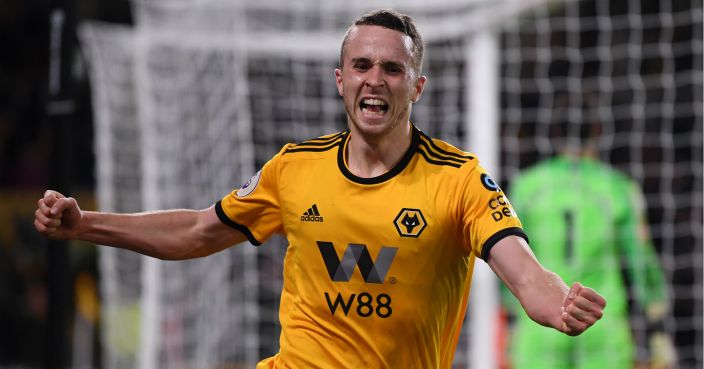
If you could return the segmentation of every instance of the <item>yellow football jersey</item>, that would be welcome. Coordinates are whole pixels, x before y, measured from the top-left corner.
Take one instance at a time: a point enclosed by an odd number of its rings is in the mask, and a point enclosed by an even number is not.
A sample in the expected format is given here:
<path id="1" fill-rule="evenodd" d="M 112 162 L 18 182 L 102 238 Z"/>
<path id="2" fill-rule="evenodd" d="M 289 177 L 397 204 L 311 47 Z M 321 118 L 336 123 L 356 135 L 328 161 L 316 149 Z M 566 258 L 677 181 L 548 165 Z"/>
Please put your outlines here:
<path id="1" fill-rule="evenodd" d="M 397 165 L 385 174 L 372 178 L 360 178 L 349 171 L 344 154 L 350 133 L 346 131 L 283 147 L 249 182 L 217 203 L 216 211 L 223 222 L 245 233 L 251 243 L 258 245 L 275 233 L 283 233 L 289 242 L 284 264 L 284 281 L 279 314 L 282 327 L 279 354 L 259 363 L 258 368 L 329 369 L 398 368 L 450 368 L 467 304 L 475 257 L 487 258 L 489 249 L 499 240 L 508 235 L 525 236 L 516 215 L 501 189 L 495 184 L 473 156 L 442 141 L 430 138 L 414 127 L 411 146 Z"/>

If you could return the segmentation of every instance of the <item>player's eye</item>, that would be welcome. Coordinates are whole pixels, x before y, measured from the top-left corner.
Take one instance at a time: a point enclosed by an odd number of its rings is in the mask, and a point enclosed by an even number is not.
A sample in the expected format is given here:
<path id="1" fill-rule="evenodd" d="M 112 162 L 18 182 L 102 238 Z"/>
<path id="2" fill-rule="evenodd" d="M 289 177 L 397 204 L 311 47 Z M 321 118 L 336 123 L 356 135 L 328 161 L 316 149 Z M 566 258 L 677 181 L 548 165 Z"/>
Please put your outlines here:
<path id="1" fill-rule="evenodd" d="M 395 64 L 390 64 L 392 65 L 387 65 L 385 69 L 386 69 L 388 73 L 394 73 L 394 74 L 403 72 L 403 67 L 400 66 Z"/>
<path id="2" fill-rule="evenodd" d="M 354 63 L 353 66 L 356 70 L 363 71 L 365 71 L 369 69 L 371 64 L 363 62 L 357 62 L 359 63 Z"/>

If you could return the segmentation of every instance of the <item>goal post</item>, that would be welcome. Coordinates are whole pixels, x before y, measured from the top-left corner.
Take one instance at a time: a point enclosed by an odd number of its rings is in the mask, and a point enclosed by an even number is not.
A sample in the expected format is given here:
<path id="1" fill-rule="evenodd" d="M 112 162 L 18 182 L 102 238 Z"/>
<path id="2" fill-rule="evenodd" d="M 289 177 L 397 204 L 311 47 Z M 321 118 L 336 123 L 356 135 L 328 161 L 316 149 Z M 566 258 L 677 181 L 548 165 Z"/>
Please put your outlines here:
<path id="1" fill-rule="evenodd" d="M 499 64 L 499 40 L 497 28 L 489 28 L 472 34 L 466 47 L 466 62 L 469 67 L 465 74 L 466 84 L 469 90 L 466 114 L 469 133 L 466 137 L 466 146 L 476 153 L 482 164 L 492 176 L 495 181 L 501 181 L 499 150 Z M 469 334 L 468 361 L 474 369 L 497 369 L 501 353 L 496 344 L 498 340 L 497 315 L 500 308 L 500 299 L 498 291 L 498 279 L 486 263 L 476 262 L 468 313 Z"/>

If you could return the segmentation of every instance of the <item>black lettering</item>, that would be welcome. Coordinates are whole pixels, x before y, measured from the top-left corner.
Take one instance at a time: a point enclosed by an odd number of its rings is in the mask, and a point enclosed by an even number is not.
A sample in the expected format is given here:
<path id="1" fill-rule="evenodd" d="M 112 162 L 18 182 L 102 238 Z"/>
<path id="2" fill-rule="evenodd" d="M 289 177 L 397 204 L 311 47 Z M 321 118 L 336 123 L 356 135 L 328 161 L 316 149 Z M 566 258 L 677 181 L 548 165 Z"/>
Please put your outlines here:
<path id="1" fill-rule="evenodd" d="M 369 317 L 374 313 L 374 309 L 371 304 L 373 300 L 372 296 L 368 292 L 363 292 L 358 295 L 357 300 L 358 305 L 357 310 L 358 315 L 362 317 Z"/>
<path id="2" fill-rule="evenodd" d="M 347 302 L 344 301 L 344 299 L 340 293 L 336 296 L 334 304 L 330 299 L 329 293 L 325 292 L 325 296 L 327 303 L 332 315 L 334 315 L 339 305 L 341 307 L 345 316 L 347 316 L 355 297 L 356 293 L 351 295 Z"/>
<path id="3" fill-rule="evenodd" d="M 496 212 L 492 212 L 491 214 L 494 220 L 497 221 L 501 220 L 503 217 L 503 216 L 500 211 L 494 211 Z"/>
<path id="4" fill-rule="evenodd" d="M 491 199 L 488 204 L 490 209 L 494 210 L 503 205 L 507 205 L 506 198 L 502 195 L 500 195 L 495 198 Z"/>
<path id="5" fill-rule="evenodd" d="M 301 221 L 310 221 L 319 222 L 323 222 L 323 218 L 322 216 L 318 216 L 302 215 L 301 217 Z"/>
<path id="6" fill-rule="evenodd" d="M 502 210 L 503 215 L 507 217 L 511 217 L 512 216 L 511 211 L 508 207 L 504 207 Z"/>
<path id="7" fill-rule="evenodd" d="M 391 305 L 392 301 L 391 297 L 387 294 L 379 294 L 375 299 L 373 295 L 367 292 L 363 292 L 358 294 L 351 294 L 347 300 L 343 297 L 341 293 L 338 293 L 334 301 L 332 301 L 330 296 L 326 291 L 325 296 L 330 312 L 334 316 L 339 307 L 345 316 L 347 316 L 355 300 L 357 303 L 356 312 L 361 317 L 369 317 L 375 314 L 381 318 L 387 318 L 391 316 L 393 312 Z M 376 307 L 374 306 L 374 302 L 376 302 Z"/>
<path id="8" fill-rule="evenodd" d="M 378 295 L 376 299 L 377 303 L 376 314 L 381 318 L 387 318 L 392 315 L 391 300 L 390 296 L 382 293 Z"/>

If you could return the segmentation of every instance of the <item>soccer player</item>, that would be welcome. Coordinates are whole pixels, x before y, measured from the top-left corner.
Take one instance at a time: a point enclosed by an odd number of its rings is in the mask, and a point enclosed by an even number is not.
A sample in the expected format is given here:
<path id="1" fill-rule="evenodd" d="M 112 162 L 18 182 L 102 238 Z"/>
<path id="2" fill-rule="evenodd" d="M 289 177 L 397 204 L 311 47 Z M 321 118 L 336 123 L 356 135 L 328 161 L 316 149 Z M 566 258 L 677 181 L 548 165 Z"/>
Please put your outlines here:
<path id="1" fill-rule="evenodd" d="M 643 198 L 637 185 L 628 177 L 596 159 L 595 146 L 602 127 L 588 116 L 593 109 L 594 102 L 585 95 L 584 123 L 563 121 L 552 125 L 551 139 L 560 153 L 526 170 L 513 180 L 510 191 L 512 202 L 520 216 L 525 230 L 531 235 L 531 247 L 543 265 L 563 277 L 574 278 L 599 290 L 609 302 L 609 312 L 600 324 L 579 337 L 566 339 L 550 330 L 538 329 L 515 306 L 515 299 L 505 292 L 504 299 L 514 318 L 509 356 L 515 368 L 526 369 L 602 369 L 631 369 L 635 367 L 667 368 L 674 362 L 672 348 L 668 337 L 657 327 L 665 315 L 667 303 L 666 284 L 654 249 L 650 241 L 644 213 Z M 655 331 L 650 340 L 651 358 L 636 360 L 634 342 L 629 322 L 628 289 L 622 273 L 624 269 L 633 288 L 632 295 L 644 310 Z"/>
<path id="2" fill-rule="evenodd" d="M 543 268 L 529 249 L 521 224 L 502 190 L 491 180 L 475 156 L 424 134 L 409 122 L 412 105 L 421 97 L 427 78 L 421 74 L 424 45 L 410 17 L 383 9 L 363 16 L 349 28 L 342 43 L 339 69 L 335 70 L 335 81 L 348 116 L 348 130 L 286 146 L 245 184 L 205 210 L 174 210 L 132 214 L 116 214 L 82 211 L 74 200 L 49 190 L 39 201 L 35 224 L 38 231 L 52 238 L 77 239 L 124 248 L 163 259 L 183 259 L 207 256 L 246 240 L 258 246 L 275 233 L 285 234 L 289 242 L 284 264 L 284 281 L 280 309 L 281 332 L 279 353 L 260 362 L 256 368 L 450 368 L 469 295 L 473 267 L 477 257 L 484 259 L 516 295 L 535 321 L 567 335 L 578 335 L 601 318 L 606 301 L 592 289 L 575 282 L 570 289 L 557 275 Z"/>

